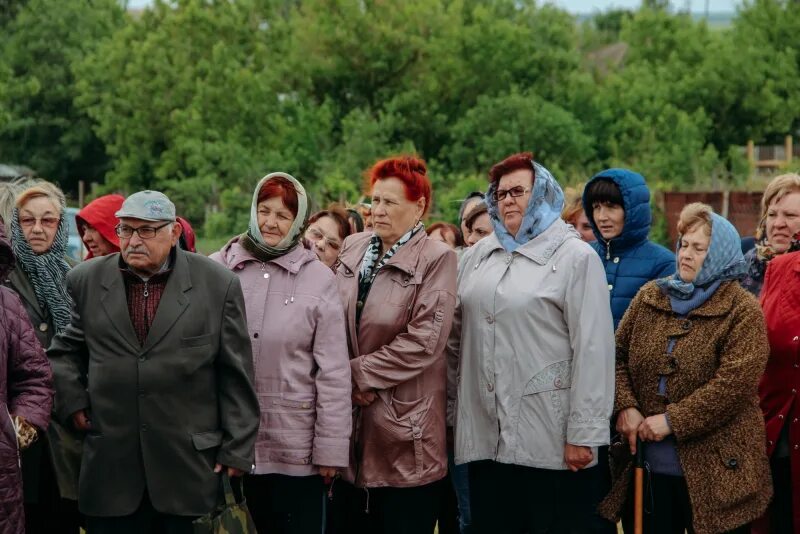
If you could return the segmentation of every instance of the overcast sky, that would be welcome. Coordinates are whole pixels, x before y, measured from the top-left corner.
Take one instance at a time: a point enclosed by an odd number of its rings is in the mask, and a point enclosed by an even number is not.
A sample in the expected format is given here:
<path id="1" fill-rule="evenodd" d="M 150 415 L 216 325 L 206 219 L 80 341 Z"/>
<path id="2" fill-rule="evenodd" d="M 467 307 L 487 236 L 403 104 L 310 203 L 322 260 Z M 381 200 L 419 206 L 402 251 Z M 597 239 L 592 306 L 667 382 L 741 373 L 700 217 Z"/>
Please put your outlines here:
<path id="1" fill-rule="evenodd" d="M 561 6 L 574 13 L 591 13 L 597 10 L 603 10 L 612 7 L 635 8 L 641 4 L 641 0 L 554 0 L 557 5 Z M 732 0 L 709 0 L 709 12 L 732 12 L 740 2 Z M 688 0 L 691 5 L 691 10 L 695 12 L 703 12 L 705 8 L 705 0 Z M 152 3 L 152 0 L 129 0 L 129 7 L 143 7 Z M 687 0 L 677 0 L 673 0 L 673 6 L 677 9 L 684 9 L 687 4 Z"/>

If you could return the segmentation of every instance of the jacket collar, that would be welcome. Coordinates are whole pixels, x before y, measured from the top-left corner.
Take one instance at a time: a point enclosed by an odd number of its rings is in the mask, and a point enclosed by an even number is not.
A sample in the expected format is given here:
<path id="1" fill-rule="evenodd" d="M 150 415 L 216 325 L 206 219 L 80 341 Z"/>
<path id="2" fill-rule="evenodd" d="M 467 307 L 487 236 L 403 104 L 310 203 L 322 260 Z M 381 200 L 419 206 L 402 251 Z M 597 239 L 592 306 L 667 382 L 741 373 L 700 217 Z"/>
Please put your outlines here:
<path id="1" fill-rule="evenodd" d="M 412 276 L 415 274 L 420 255 L 424 246 L 427 235 L 425 231 L 421 230 L 412 236 L 409 241 L 397 249 L 396 253 L 391 257 L 384 267 L 391 267 L 402 271 Z M 347 268 L 352 273 L 359 273 L 360 265 L 370 241 L 372 234 L 366 232 L 359 235 L 360 241 L 356 243 L 347 253 L 340 256 L 339 262 Z"/>
<path id="2" fill-rule="evenodd" d="M 146 353 L 164 337 L 189 305 L 189 298 L 187 294 L 192 288 L 192 283 L 187 252 L 175 246 L 174 250 L 175 256 L 172 271 L 167 282 L 144 346 L 140 346 L 131 321 L 123 276 L 118 265 L 119 253 L 106 256 L 96 261 L 105 261 L 104 271 L 100 282 L 105 292 L 101 299 L 102 305 L 117 331 L 136 353 Z"/>
<path id="3" fill-rule="evenodd" d="M 545 230 L 527 243 L 518 247 L 514 252 L 524 256 L 539 265 L 545 265 L 550 259 L 558 248 L 569 238 L 578 236 L 576 232 L 560 219 L 557 219 Z M 477 246 L 481 247 L 478 251 L 478 260 L 482 261 L 492 254 L 496 250 L 504 250 L 495 233 L 480 241 Z"/>
<path id="4" fill-rule="evenodd" d="M 729 314 L 736 303 L 738 281 L 727 281 L 722 283 L 710 298 L 704 303 L 689 313 L 689 316 L 701 316 L 710 317 L 723 316 Z M 653 282 L 647 290 L 642 292 L 642 298 L 644 303 L 659 310 L 672 313 L 672 307 L 668 296 Z"/>
<path id="5" fill-rule="evenodd" d="M 285 254 L 268 262 L 282 268 L 291 274 L 297 274 L 304 263 L 315 260 L 317 256 L 312 252 L 306 249 L 302 244 L 299 244 Z M 247 250 L 238 243 L 239 237 L 237 236 L 230 241 L 222 250 L 222 255 L 225 265 L 230 269 L 234 269 L 240 265 L 251 262 L 262 263 Z"/>

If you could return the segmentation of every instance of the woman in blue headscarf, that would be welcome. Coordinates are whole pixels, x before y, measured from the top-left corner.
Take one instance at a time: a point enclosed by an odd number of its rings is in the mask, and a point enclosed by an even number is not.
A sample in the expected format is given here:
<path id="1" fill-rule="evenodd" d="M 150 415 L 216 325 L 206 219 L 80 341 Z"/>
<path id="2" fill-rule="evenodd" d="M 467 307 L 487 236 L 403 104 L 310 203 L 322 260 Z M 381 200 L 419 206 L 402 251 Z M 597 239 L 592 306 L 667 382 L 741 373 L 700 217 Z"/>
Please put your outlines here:
<path id="1" fill-rule="evenodd" d="M 749 524 L 764 512 L 772 494 L 766 450 L 764 425 L 759 406 L 757 387 L 767 361 L 769 347 L 759 303 L 737 282 L 748 270 L 735 228 L 705 204 L 695 203 L 684 207 L 678 225 L 677 274 L 646 284 L 635 297 L 617 331 L 616 391 L 614 413 L 622 439 L 613 456 L 614 487 L 600 510 L 612 520 L 624 513 L 637 437 L 643 442 L 643 454 L 650 473 L 644 529 L 647 533 L 704 532 L 750 532 Z"/>
<path id="2" fill-rule="evenodd" d="M 534 161 L 528 152 L 511 156 L 492 167 L 486 201 L 495 232 L 464 252 L 458 275 L 457 305 L 448 346 L 451 365 L 458 367 L 457 394 L 455 413 L 456 464 L 469 463 L 472 529 L 477 532 L 590 532 L 597 500 L 593 489 L 597 484 L 597 447 L 609 443 L 609 421 L 613 400 L 613 327 L 604 271 L 598 256 L 560 216 L 564 203 L 563 191 L 548 170 Z"/>

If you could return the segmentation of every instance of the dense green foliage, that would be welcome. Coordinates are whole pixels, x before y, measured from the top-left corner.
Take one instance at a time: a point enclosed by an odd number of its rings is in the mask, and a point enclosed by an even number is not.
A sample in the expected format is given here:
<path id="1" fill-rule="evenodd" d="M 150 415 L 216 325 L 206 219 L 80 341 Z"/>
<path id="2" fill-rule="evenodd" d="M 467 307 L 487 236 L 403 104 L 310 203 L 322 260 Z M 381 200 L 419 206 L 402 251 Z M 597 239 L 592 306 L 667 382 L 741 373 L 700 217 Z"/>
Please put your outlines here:
<path id="1" fill-rule="evenodd" d="M 417 152 L 428 160 L 435 189 L 434 218 L 453 218 L 460 195 L 482 186 L 488 166 L 511 152 L 529 150 L 564 183 L 579 183 L 606 166 L 625 165 L 640 171 L 659 189 L 746 180 L 741 153 L 733 148 L 749 140 L 773 143 L 800 126 L 800 2 L 759 0 L 744 4 L 729 28 L 712 28 L 655 0 L 634 11 L 612 10 L 581 23 L 563 10 L 527 0 L 160 0 L 142 13 L 125 13 L 119 1 L 3 0 L 0 5 L 14 6 L 0 22 L 0 161 L 28 165 L 72 191 L 79 178 L 100 184 L 96 192 L 162 188 L 175 199 L 181 212 L 217 236 L 242 229 L 253 184 L 266 172 L 284 169 L 306 182 L 317 208 L 332 200 L 355 201 L 363 191 L 363 172 L 375 159 L 397 153 Z"/>

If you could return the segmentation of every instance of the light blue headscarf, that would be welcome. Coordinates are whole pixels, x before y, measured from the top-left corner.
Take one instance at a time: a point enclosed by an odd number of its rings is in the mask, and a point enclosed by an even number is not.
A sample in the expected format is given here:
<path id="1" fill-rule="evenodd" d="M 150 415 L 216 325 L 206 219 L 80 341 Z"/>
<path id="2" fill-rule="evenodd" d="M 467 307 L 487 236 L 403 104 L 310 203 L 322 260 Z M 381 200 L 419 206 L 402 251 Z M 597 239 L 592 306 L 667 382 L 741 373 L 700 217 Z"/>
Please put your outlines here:
<path id="1" fill-rule="evenodd" d="M 511 252 L 533 239 L 544 231 L 555 221 L 560 218 L 564 205 L 564 198 L 563 191 L 550 172 L 544 167 L 531 160 L 534 176 L 533 190 L 519 230 L 516 236 L 512 236 L 501 221 L 497 204 L 493 197 L 494 193 L 497 189 L 499 180 L 491 184 L 486 194 L 485 199 L 490 217 L 498 240 L 506 251 Z"/>
<path id="2" fill-rule="evenodd" d="M 707 255 L 699 272 L 693 282 L 684 282 L 680 277 L 678 272 L 671 276 L 660 279 L 655 283 L 670 296 L 683 300 L 688 300 L 694 296 L 696 289 L 707 287 L 728 280 L 740 279 L 747 271 L 747 264 L 741 250 L 741 239 L 733 225 L 726 219 L 712 212 L 711 216 L 712 226 L 710 243 Z M 676 250 L 676 258 L 680 249 L 680 238 Z"/>

